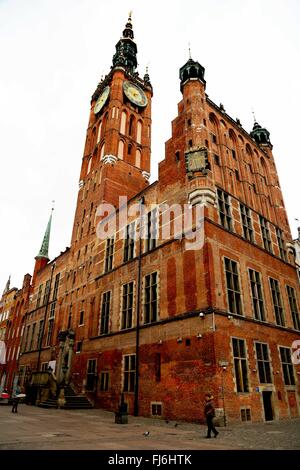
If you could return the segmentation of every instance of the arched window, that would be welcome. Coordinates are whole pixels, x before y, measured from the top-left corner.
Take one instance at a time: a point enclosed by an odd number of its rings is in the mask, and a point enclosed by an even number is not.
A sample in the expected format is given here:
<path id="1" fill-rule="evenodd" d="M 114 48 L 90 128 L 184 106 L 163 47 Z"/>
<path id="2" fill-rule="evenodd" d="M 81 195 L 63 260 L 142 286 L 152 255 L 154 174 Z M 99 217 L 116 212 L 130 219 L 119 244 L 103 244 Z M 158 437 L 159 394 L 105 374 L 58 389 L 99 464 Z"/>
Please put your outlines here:
<path id="1" fill-rule="evenodd" d="M 101 138 L 102 122 L 103 121 L 100 121 L 99 128 L 98 128 L 97 143 L 100 142 Z"/>
<path id="2" fill-rule="evenodd" d="M 118 157 L 119 159 L 123 159 L 124 157 L 124 142 L 121 140 L 120 139 L 118 146 Z"/>
<path id="3" fill-rule="evenodd" d="M 136 151 L 136 165 L 139 169 L 141 165 L 141 152 L 138 148 Z"/>
<path id="4" fill-rule="evenodd" d="M 137 124 L 137 137 L 136 139 L 139 144 L 141 144 L 142 130 L 142 125 L 141 121 L 138 121 Z"/>
<path id="5" fill-rule="evenodd" d="M 125 135 L 126 131 L 126 124 L 127 116 L 125 111 L 123 111 L 121 115 L 121 119 L 120 132 L 121 134 Z"/>
<path id="6" fill-rule="evenodd" d="M 129 136 L 133 136 L 134 132 L 134 116 L 132 115 L 130 116 L 129 125 L 129 130 L 128 132 Z"/>
<path id="7" fill-rule="evenodd" d="M 252 154 L 252 150 L 249 144 L 247 142 L 246 147 L 246 153 L 251 156 Z"/>
<path id="8" fill-rule="evenodd" d="M 105 147 L 105 143 L 103 143 L 101 148 L 100 155 L 100 159 L 101 161 L 104 156 Z"/>
<path id="9" fill-rule="evenodd" d="M 130 144 L 129 143 L 128 148 L 127 154 L 130 155 L 131 155 L 132 149 L 132 145 Z"/>
<path id="10" fill-rule="evenodd" d="M 92 162 L 92 157 L 90 157 L 88 162 L 87 173 L 88 175 L 90 173 Z"/>

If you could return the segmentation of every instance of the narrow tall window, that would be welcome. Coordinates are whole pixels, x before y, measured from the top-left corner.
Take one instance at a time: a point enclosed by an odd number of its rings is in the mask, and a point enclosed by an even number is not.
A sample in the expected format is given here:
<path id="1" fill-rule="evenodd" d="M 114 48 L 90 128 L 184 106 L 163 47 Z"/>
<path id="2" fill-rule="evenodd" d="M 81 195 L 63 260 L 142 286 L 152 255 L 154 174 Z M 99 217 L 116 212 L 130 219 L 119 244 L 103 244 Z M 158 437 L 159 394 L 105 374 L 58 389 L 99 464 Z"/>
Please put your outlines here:
<path id="1" fill-rule="evenodd" d="M 99 333 L 102 334 L 107 334 L 109 331 L 109 325 L 110 307 L 111 295 L 111 291 L 108 291 L 103 293 L 102 298 L 101 312 L 100 325 L 100 329 Z"/>
<path id="2" fill-rule="evenodd" d="M 269 227 L 268 221 L 263 217 L 261 216 L 258 218 L 260 219 L 260 223 L 262 236 L 264 247 L 267 251 L 272 252 L 272 245 Z"/>
<path id="3" fill-rule="evenodd" d="M 293 366 L 291 358 L 291 352 L 289 348 L 284 347 L 280 347 L 279 349 L 280 351 L 280 355 L 285 385 L 295 385 L 295 380 Z"/>
<path id="4" fill-rule="evenodd" d="M 46 282 L 44 294 L 43 301 L 43 305 L 47 304 L 48 300 L 49 300 L 50 286 L 50 280 L 47 280 Z"/>
<path id="5" fill-rule="evenodd" d="M 72 324 L 72 305 L 70 305 L 68 318 L 68 322 L 67 329 L 70 329 Z"/>
<path id="6" fill-rule="evenodd" d="M 276 227 L 276 232 L 278 245 L 280 254 L 280 257 L 285 261 L 287 260 L 287 256 L 285 247 L 284 243 L 283 232 L 281 229 L 277 228 Z"/>
<path id="7" fill-rule="evenodd" d="M 242 223 L 243 233 L 243 237 L 247 240 L 253 242 L 253 229 L 250 209 L 246 206 L 240 203 L 240 211 Z"/>
<path id="8" fill-rule="evenodd" d="M 263 296 L 261 278 L 260 273 L 254 270 L 249 269 L 249 274 L 251 290 L 252 303 L 253 311 L 255 319 L 262 321 L 265 321 L 265 310 Z"/>
<path id="9" fill-rule="evenodd" d="M 121 114 L 121 118 L 120 133 L 124 135 L 125 135 L 126 131 L 126 121 L 127 117 L 125 112 L 123 111 Z"/>
<path id="10" fill-rule="evenodd" d="M 58 273 L 55 278 L 55 280 L 53 294 L 52 300 L 56 300 L 57 298 L 59 284 L 60 278 L 60 273 Z"/>
<path id="11" fill-rule="evenodd" d="M 33 350 L 34 349 L 35 341 L 35 337 L 36 323 L 33 323 L 32 328 L 31 334 L 31 338 L 29 348 L 29 350 Z"/>
<path id="12" fill-rule="evenodd" d="M 107 238 L 106 243 L 105 262 L 105 272 L 112 270 L 113 264 L 114 246 L 114 237 L 110 237 L 112 238 Z"/>
<path id="13" fill-rule="evenodd" d="M 121 325 L 121 329 L 125 329 L 132 328 L 133 316 L 133 309 L 134 287 L 134 283 L 133 281 L 123 285 L 122 290 L 122 310 Z"/>
<path id="14" fill-rule="evenodd" d="M 141 121 L 138 121 L 137 124 L 137 139 L 136 137 L 137 143 L 141 144 L 142 130 L 142 125 Z"/>
<path id="15" fill-rule="evenodd" d="M 295 290 L 293 287 L 287 286 L 286 285 L 287 290 L 290 308 L 291 313 L 293 322 L 293 325 L 296 330 L 300 330 L 300 324 L 299 313 L 297 305 Z"/>
<path id="16" fill-rule="evenodd" d="M 157 271 L 145 276 L 144 300 L 144 324 L 155 322 L 157 321 L 158 313 L 158 275 Z"/>
<path id="17" fill-rule="evenodd" d="M 224 258 L 225 269 L 227 292 L 229 312 L 234 313 L 241 315 L 243 314 L 242 308 L 241 295 L 239 280 L 238 267 L 236 262 L 227 258 Z"/>
<path id="18" fill-rule="evenodd" d="M 124 369 L 123 382 L 123 391 L 126 392 L 134 392 L 135 387 L 136 369 L 136 358 L 135 354 L 131 355 L 125 355 L 123 358 Z"/>
<path id="19" fill-rule="evenodd" d="M 148 251 L 156 247 L 157 241 L 157 234 L 158 236 L 157 227 L 157 210 L 156 208 L 147 213 L 147 230 L 146 247 L 146 251 Z"/>
<path id="20" fill-rule="evenodd" d="M 109 385 L 109 372 L 108 372 L 105 371 L 100 373 L 100 391 L 108 391 Z"/>
<path id="21" fill-rule="evenodd" d="M 270 362 L 268 348 L 267 344 L 263 343 L 255 343 L 256 350 L 257 364 L 259 376 L 259 379 L 260 383 L 272 383 L 271 372 Z"/>
<path id="22" fill-rule="evenodd" d="M 55 314 L 56 302 L 52 302 L 50 308 L 50 310 L 48 322 L 48 330 L 46 342 L 46 346 L 51 346 L 53 336 L 54 326 Z"/>
<path id="23" fill-rule="evenodd" d="M 121 140 L 120 139 L 118 146 L 118 158 L 123 160 L 124 156 L 124 142 Z"/>
<path id="24" fill-rule="evenodd" d="M 236 382 L 237 392 L 249 392 L 248 374 L 247 369 L 247 364 L 246 351 L 245 340 L 234 338 L 232 338 L 232 342 L 234 361 L 235 376 Z"/>
<path id="25" fill-rule="evenodd" d="M 135 237 L 135 222 L 130 223 L 132 224 L 127 225 L 125 231 L 124 250 L 124 254 L 123 261 L 125 262 L 130 260 L 133 259 L 134 255 Z"/>
<path id="26" fill-rule="evenodd" d="M 281 326 L 285 326 L 285 321 L 284 317 L 283 306 L 280 291 L 279 283 L 276 279 L 270 278 L 270 284 L 272 296 L 273 306 L 275 314 L 276 324 Z"/>
<path id="27" fill-rule="evenodd" d="M 232 222 L 231 209 L 230 204 L 229 195 L 223 191 L 219 189 L 217 190 L 218 204 L 220 222 L 222 226 L 229 230 L 232 230 Z"/>
<path id="28" fill-rule="evenodd" d="M 40 320 L 39 325 L 38 338 L 37 345 L 37 349 L 40 349 L 42 347 L 43 331 L 44 320 Z"/>
<path id="29" fill-rule="evenodd" d="M 39 286 L 37 298 L 36 308 L 39 308 L 40 307 L 42 292 L 43 286 L 42 284 Z"/>
<path id="30" fill-rule="evenodd" d="M 136 157 L 135 166 L 139 168 L 141 167 L 141 152 L 138 148 L 136 151 Z"/>

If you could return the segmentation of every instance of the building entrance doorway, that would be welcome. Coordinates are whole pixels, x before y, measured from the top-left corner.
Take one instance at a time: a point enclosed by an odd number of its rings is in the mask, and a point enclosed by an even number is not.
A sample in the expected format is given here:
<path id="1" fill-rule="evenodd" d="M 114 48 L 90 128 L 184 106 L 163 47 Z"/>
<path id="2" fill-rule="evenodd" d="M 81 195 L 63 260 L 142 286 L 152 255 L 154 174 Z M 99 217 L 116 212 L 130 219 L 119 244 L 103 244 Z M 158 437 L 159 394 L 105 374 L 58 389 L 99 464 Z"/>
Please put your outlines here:
<path id="1" fill-rule="evenodd" d="M 271 421 L 275 418 L 273 417 L 272 398 L 272 392 L 270 391 L 263 391 L 262 393 L 264 410 L 265 418 L 266 421 Z"/>

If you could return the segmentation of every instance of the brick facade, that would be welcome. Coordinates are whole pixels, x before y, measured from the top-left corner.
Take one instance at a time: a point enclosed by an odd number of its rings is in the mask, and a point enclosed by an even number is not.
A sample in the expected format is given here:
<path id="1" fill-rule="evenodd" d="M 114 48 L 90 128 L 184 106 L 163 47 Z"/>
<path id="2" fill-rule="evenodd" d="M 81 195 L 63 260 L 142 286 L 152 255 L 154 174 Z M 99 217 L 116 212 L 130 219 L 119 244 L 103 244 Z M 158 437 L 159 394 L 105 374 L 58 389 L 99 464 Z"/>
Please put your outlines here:
<path id="1" fill-rule="evenodd" d="M 13 368 L 33 371 L 50 361 L 56 361 L 56 375 L 61 376 L 59 331 L 75 332 L 75 342 L 69 357 L 68 379 L 77 390 L 86 392 L 97 406 L 116 411 L 123 394 L 130 413 L 148 416 L 159 411 L 164 418 L 202 421 L 204 394 L 213 392 L 217 407 L 225 411 L 227 421 L 238 421 L 245 417 L 257 421 L 299 416 L 299 364 L 282 365 L 281 359 L 290 351 L 294 340 L 299 339 L 298 311 L 292 312 L 287 286 L 292 287 L 299 309 L 299 286 L 293 252 L 290 248 L 291 236 L 267 130 L 265 141 L 249 134 L 219 106 L 209 99 L 205 91 L 204 68 L 190 59 L 181 70 L 182 101 L 178 104 L 178 116 L 172 121 L 172 137 L 167 141 L 165 158 L 159 165 L 159 180 L 149 186 L 152 88 L 147 74 L 143 80 L 123 65 L 115 65 L 93 94 L 80 176 L 80 182 L 70 248 L 42 268 L 36 266 L 28 303 L 23 304 L 24 329 L 19 359 Z M 202 209 L 202 223 L 199 228 L 194 219 L 193 229 L 201 234 L 201 243 L 197 249 L 189 249 L 186 234 L 181 238 L 183 213 L 171 214 L 170 237 L 163 238 L 161 230 L 155 244 L 151 248 L 146 240 L 135 240 L 133 253 L 124 261 L 125 240 L 121 237 L 127 223 L 135 222 L 138 233 L 139 214 L 133 214 L 112 233 L 111 266 L 108 261 L 110 241 L 97 237 L 97 228 L 104 215 L 96 210 L 102 202 L 118 207 L 120 196 L 127 196 L 129 210 L 143 198 L 146 214 L 157 207 L 157 223 L 162 226 L 166 216 L 164 205 L 193 206 L 194 216 L 199 205 Z M 130 81 L 144 91 L 148 104 L 144 107 L 136 106 L 123 93 L 123 81 Z M 107 85 L 110 89 L 109 97 L 99 113 L 94 114 L 95 104 Z M 264 365 L 258 363 L 256 342 L 266 344 Z M 262 382 L 260 366 L 271 372 L 267 382 Z M 273 293 L 270 278 L 278 282 L 279 295 Z M 251 283 L 250 270 L 254 271 L 259 284 Z M 33 323 L 35 337 L 29 341 Z M 200 160 L 191 161 L 200 152 Z M 274 294 L 279 304 L 274 306 Z M 253 289 L 260 293 L 256 299 Z M 49 292 L 45 294 L 47 280 Z M 104 373 L 109 383 L 104 383 Z M 59 278 L 55 292 L 55 280 Z"/>

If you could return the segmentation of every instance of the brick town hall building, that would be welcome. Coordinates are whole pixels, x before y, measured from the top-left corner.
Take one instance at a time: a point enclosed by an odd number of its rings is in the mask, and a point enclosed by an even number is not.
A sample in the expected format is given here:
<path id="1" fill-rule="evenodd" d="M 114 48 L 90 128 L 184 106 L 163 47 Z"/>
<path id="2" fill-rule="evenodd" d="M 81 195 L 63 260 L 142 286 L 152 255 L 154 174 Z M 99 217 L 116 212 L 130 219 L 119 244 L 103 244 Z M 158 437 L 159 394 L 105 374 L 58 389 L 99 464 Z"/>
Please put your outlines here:
<path id="1" fill-rule="evenodd" d="M 172 136 L 166 143 L 165 159 L 160 163 L 158 180 L 149 185 L 151 149 L 151 103 L 153 91 L 148 73 L 141 79 L 137 71 L 137 51 L 130 17 L 117 44 L 111 70 L 99 84 L 92 97 L 70 248 L 50 262 L 48 255 L 51 222 L 50 218 L 40 252 L 36 255 L 33 276 L 25 275 L 22 290 L 10 289 L 9 282 L 2 296 L 0 311 L 0 330 L 6 345 L 6 363 L 0 366 L 0 384 L 11 389 L 19 379 L 35 402 L 57 403 L 62 407 L 67 404 L 67 390 L 86 397 L 95 406 L 115 411 L 123 398 L 130 414 L 196 421 L 203 419 L 204 393 L 212 392 L 220 415 L 225 411 L 226 421 L 258 421 L 299 417 L 300 369 L 292 343 L 300 339 L 299 290 L 294 250 L 268 131 L 256 122 L 250 133 L 207 97 L 203 66 L 190 58 L 180 69 L 180 87 L 183 97 L 178 106 L 178 114 L 172 122 Z M 98 212 L 102 202 L 115 206 L 119 217 L 122 211 L 119 205 L 119 196 L 128 197 L 129 214 L 127 223 L 116 226 L 115 232 L 103 239 L 98 234 L 97 228 L 104 215 Z M 188 207 L 194 214 L 193 230 L 202 235 L 197 249 L 187 244 L 187 232 L 183 232 L 183 207 Z M 170 205 L 170 236 L 163 238 L 161 234 L 165 213 Z M 129 215 L 134 204 L 144 208 L 144 215 Z M 141 224 L 147 236 L 139 238 Z M 197 218 L 197 209 L 201 208 L 201 224 Z"/>

